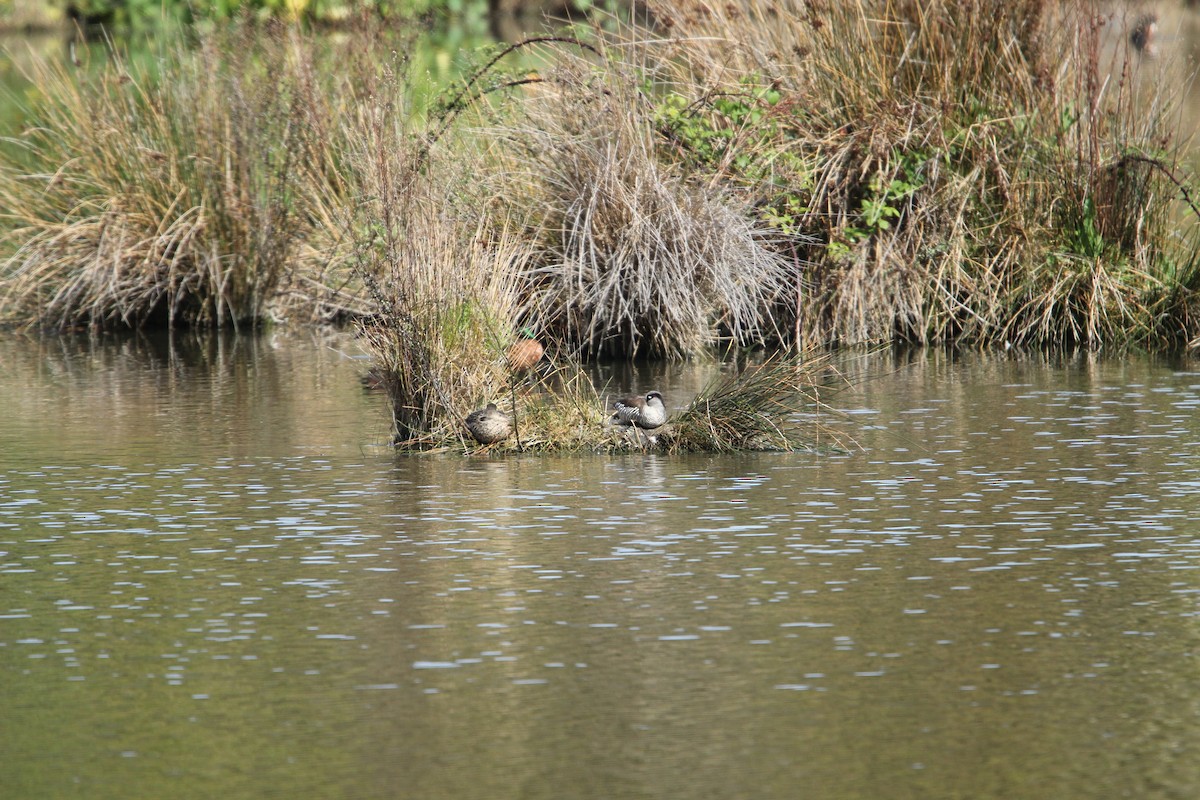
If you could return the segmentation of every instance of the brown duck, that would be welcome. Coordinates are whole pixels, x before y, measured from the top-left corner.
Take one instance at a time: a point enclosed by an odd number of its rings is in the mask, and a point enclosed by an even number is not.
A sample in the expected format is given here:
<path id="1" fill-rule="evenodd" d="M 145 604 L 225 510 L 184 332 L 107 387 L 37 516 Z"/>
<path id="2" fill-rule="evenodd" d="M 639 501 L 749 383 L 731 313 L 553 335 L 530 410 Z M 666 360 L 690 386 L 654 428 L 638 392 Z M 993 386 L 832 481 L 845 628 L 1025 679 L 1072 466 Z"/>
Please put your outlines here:
<path id="1" fill-rule="evenodd" d="M 505 439 L 512 433 L 512 423 L 509 416 L 500 411 L 494 403 L 489 403 L 486 408 L 473 411 L 465 419 L 466 427 L 474 439 L 481 444 L 491 444 Z"/>

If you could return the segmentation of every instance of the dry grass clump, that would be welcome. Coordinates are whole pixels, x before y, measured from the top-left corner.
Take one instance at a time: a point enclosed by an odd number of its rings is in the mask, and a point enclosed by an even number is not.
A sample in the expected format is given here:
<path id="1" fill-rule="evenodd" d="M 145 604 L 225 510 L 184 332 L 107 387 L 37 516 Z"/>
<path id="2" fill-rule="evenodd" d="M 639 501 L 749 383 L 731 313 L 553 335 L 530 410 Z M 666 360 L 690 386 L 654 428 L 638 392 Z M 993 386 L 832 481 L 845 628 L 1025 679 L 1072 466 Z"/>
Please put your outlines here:
<path id="1" fill-rule="evenodd" d="M 408 105 L 406 63 L 394 54 L 378 53 L 380 59 L 358 58 L 346 63 L 352 81 L 331 136 L 338 163 L 316 182 L 326 187 L 317 206 L 322 236 L 336 243 L 335 261 L 346 263 L 354 282 L 367 292 L 369 313 L 358 324 L 392 407 L 397 445 L 412 449 L 433 449 L 466 442 L 465 416 L 490 402 L 501 403 L 514 385 L 504 357 L 518 330 L 516 279 L 529 257 L 529 246 L 513 237 L 511 226 L 496 221 L 471 186 L 478 160 L 467 142 L 448 159 L 445 148 L 432 153 L 420 122 Z"/>
<path id="2" fill-rule="evenodd" d="M 515 239 L 512 227 L 497 223 L 485 213 L 455 205 L 453 181 L 442 175 L 435 159 L 429 176 L 408 170 L 394 157 L 375 162 L 378 193 L 358 207 L 372 225 L 353 225 L 356 271 L 369 292 L 376 311 L 359 325 L 392 407 L 396 447 L 406 450 L 560 451 L 601 448 L 612 432 L 604 430 L 604 405 L 590 379 L 573 359 L 553 355 L 529 370 L 515 370 L 508 356 L 523 327 L 518 299 L 519 278 L 532 255 L 528 243 Z M 467 415 L 493 402 L 514 421 L 514 432 L 507 440 L 480 448 L 464 427 Z"/>
<path id="3" fill-rule="evenodd" d="M 794 309 L 797 340 L 810 343 L 902 339 L 920 342 L 962 340 L 1035 344 L 1178 341 L 1183 328 L 1167 332 L 1158 320 L 1198 283 L 1192 236 L 1173 236 L 1183 203 L 1164 74 L 1128 41 L 1125 19 L 1090 2 L 869 0 L 848 3 L 752 0 L 742 4 L 655 3 L 655 12 L 668 37 L 629 36 L 631 47 L 645 51 L 671 77 L 659 106 L 664 156 L 757 198 L 760 215 L 785 231 L 808 233 L 818 244 L 800 250 L 807 264 Z"/>
<path id="4" fill-rule="evenodd" d="M 406 224 L 420 227 L 420 236 L 388 237 L 370 243 L 359 254 L 361 274 L 377 306 L 377 313 L 360 324 L 392 405 L 398 443 L 414 448 L 437 447 L 466 436 L 461 422 L 471 410 L 507 397 L 513 381 L 504 356 L 514 339 L 515 286 L 513 276 L 529 252 L 503 232 L 494 237 L 480 227 L 471 238 L 443 210 L 430 203 L 408 203 Z"/>
<path id="5" fill-rule="evenodd" d="M 0 267 L 0 318 L 52 327 L 86 324 L 236 324 L 260 320 L 305 227 L 295 160 L 306 128 L 294 123 L 310 105 L 291 78 L 292 53 L 283 39 L 257 36 L 248 28 L 204 42 L 193 55 L 164 58 L 157 74 L 135 68 L 114 52 L 109 62 L 92 71 L 40 61 L 29 76 L 38 93 L 30 115 L 33 124 L 6 152 L 11 154 L 0 167 L 3 242 L 8 254 Z"/>
<path id="6" fill-rule="evenodd" d="M 576 347 L 582 355 L 677 356 L 695 354 L 719 341 L 754 342 L 778 333 L 768 312 L 780 295 L 795 284 L 795 268 L 776 245 L 780 235 L 755 219 L 745 201 L 721 187 L 690 179 L 677 167 L 660 159 L 652 121 L 654 108 L 640 88 L 636 70 L 605 49 L 593 62 L 563 47 L 553 53 L 556 63 L 539 86 L 519 102 L 516 122 L 499 130 L 508 146 L 495 173 L 494 192 L 526 219 L 530 234 L 539 242 L 539 254 L 524 276 L 523 303 L 530 318 L 551 335 Z"/>
<path id="7" fill-rule="evenodd" d="M 658 437 L 660 445 L 669 452 L 731 452 L 745 450 L 793 450 L 807 448 L 846 448 L 854 444 L 845 434 L 822 422 L 821 417 L 833 413 L 824 400 L 827 395 L 844 387 L 844 381 L 832 366 L 832 357 L 827 354 L 777 354 L 743 368 L 718 377 L 695 398 L 688 408 L 672 417 L 667 428 Z"/>

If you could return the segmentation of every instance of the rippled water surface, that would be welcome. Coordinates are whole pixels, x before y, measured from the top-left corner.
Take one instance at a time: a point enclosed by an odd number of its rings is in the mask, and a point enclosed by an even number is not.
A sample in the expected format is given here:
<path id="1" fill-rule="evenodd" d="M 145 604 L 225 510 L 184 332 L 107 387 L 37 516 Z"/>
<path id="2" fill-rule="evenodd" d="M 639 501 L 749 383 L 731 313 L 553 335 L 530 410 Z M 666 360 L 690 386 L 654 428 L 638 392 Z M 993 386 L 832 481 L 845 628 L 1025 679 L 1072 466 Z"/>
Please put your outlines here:
<path id="1" fill-rule="evenodd" d="M 5 797 L 602 798 L 1187 798 L 1200 796 L 1200 460 L 1200 374 L 1188 363 L 933 354 L 849 359 L 854 388 L 837 399 L 863 450 L 840 455 L 758 454 L 735 457 L 404 457 L 389 452 L 382 399 L 361 390 L 354 344 L 339 337 L 278 336 L 247 339 L 0 342 L 0 726 L 0 795 Z M 678 404 L 713 368 L 676 364 L 656 379 Z M 619 374 L 616 380 L 649 381 L 646 372 Z"/>

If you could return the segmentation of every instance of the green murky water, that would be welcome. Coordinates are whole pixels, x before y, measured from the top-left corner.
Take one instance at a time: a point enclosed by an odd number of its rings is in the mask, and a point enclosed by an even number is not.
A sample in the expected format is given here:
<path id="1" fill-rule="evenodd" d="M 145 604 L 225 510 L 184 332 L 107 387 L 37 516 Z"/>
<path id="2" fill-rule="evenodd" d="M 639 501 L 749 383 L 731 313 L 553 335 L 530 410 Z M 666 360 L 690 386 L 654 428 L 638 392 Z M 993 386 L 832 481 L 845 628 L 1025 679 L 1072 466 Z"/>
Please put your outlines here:
<path id="1" fill-rule="evenodd" d="M 19 798 L 670 798 L 1194 797 L 1200 790 L 1200 372 L 1183 363 L 926 355 L 850 363 L 861 385 L 841 400 L 865 450 L 840 456 L 761 454 L 738 457 L 402 457 L 389 452 L 382 400 L 361 390 L 354 343 L 340 337 L 281 336 L 233 340 L 0 341 L 0 772 L 0 796 Z M 677 404 L 709 368 L 675 365 L 660 380 Z"/>

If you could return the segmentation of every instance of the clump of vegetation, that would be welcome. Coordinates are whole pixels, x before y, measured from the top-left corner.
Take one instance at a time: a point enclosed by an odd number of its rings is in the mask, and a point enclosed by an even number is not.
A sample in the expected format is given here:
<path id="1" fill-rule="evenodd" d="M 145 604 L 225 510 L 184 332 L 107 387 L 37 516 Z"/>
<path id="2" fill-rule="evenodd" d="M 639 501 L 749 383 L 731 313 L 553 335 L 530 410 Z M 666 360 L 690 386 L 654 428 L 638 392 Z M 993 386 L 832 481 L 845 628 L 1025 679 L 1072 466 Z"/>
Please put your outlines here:
<path id="1" fill-rule="evenodd" d="M 508 395 L 515 379 L 506 366 L 505 351 L 515 338 L 511 323 L 515 300 L 513 274 L 527 254 L 523 246 L 502 234 L 490 241 L 483 230 L 475 240 L 458 238 L 459 231 L 436 207 L 409 208 L 420 215 L 409 220 L 422 223 L 422 236 L 384 237 L 360 255 L 364 278 L 379 312 L 360 323 L 367 346 L 374 357 L 393 409 L 397 440 L 408 447 L 425 448 L 443 445 L 447 440 L 464 440 L 462 421 L 470 411 Z"/>
<path id="2" fill-rule="evenodd" d="M 844 386 L 844 381 L 833 367 L 829 353 L 796 355 L 778 354 L 717 378 L 698 395 L 686 409 L 673 417 L 668 428 L 658 437 L 660 445 L 669 452 L 730 452 L 744 450 L 793 450 L 807 448 L 847 448 L 854 443 L 845 433 L 822 421 L 821 417 L 834 415 L 824 398 Z"/>
<path id="3" fill-rule="evenodd" d="M 160 76 L 132 69 L 118 56 L 94 72 L 42 62 L 31 77 L 39 92 L 33 125 L 4 152 L 15 153 L 0 166 L 0 221 L 6 251 L 0 286 L 0 318 L 51 327 L 94 324 L 136 327 L 147 323 L 233 325 L 261 320 L 306 227 L 295 157 L 305 128 L 294 123 L 308 103 L 288 78 L 291 61 L 287 46 L 262 47 L 247 30 L 228 42 L 209 42 L 192 57 L 166 61 Z"/>
<path id="4" fill-rule="evenodd" d="M 585 370 L 569 358 L 549 358 L 535 376 L 522 377 L 493 373 L 495 380 L 477 395 L 485 399 L 472 404 L 434 404 L 440 411 L 421 436 L 397 437 L 396 446 L 402 450 L 483 452 L 492 454 L 515 452 L 699 452 L 774 451 L 850 449 L 856 445 L 843 427 L 827 422 L 837 414 L 827 405 L 827 398 L 846 384 L 833 367 L 830 353 L 776 354 L 751 364 L 743 356 L 730 366 L 730 372 L 715 379 L 686 408 L 671 415 L 664 426 L 646 431 L 620 424 Z M 476 444 L 464 424 L 469 413 L 492 401 L 512 423 L 512 433 L 497 443 Z M 386 354 L 410 349 L 386 340 L 374 343 Z M 496 369 L 499 360 L 494 356 L 482 369 Z"/>
<path id="5" fill-rule="evenodd" d="M 711 182 L 697 180 L 658 156 L 658 141 L 650 121 L 653 110 L 630 65 L 619 62 L 609 50 L 596 51 L 603 67 L 597 69 L 590 54 L 557 50 L 555 66 L 541 84 L 518 103 L 516 121 L 499 128 L 504 140 L 513 143 L 500 157 L 494 192 L 526 219 L 530 237 L 538 242 L 539 254 L 525 275 L 523 293 L 528 315 L 556 337 L 575 346 L 583 355 L 676 356 L 696 354 L 724 339 L 744 344 L 779 338 L 768 310 L 796 283 L 796 265 L 781 251 L 778 234 L 753 216 L 744 199 Z"/>
<path id="6" fill-rule="evenodd" d="M 340 121 L 330 135 L 337 161 L 313 159 L 330 167 L 326 172 L 311 176 L 312 184 L 324 186 L 316 205 L 320 236 L 330 242 L 331 260 L 349 274 L 348 284 L 362 288 L 368 312 L 357 322 L 392 407 L 397 444 L 410 449 L 435 449 L 468 442 L 463 421 L 472 410 L 508 398 L 515 399 L 516 379 L 505 357 L 519 330 L 518 278 L 531 254 L 529 243 L 514 238 L 511 226 L 489 211 L 487 198 L 479 195 L 472 177 L 481 166 L 476 150 L 465 142 L 454 148 L 437 139 L 454 137 L 444 122 L 455 110 L 425 122 L 409 106 L 407 65 L 392 52 L 368 52 L 346 64 L 356 92 L 334 116 Z"/>
<path id="7" fill-rule="evenodd" d="M 753 2 L 735 5 L 655 4 L 658 20 L 672 34 L 657 63 L 672 76 L 658 105 L 664 157 L 757 197 L 759 215 L 785 232 L 809 233 L 815 245 L 797 244 L 806 266 L 795 309 L 797 341 L 816 343 L 874 340 L 1007 342 L 1037 345 L 1125 343 L 1180 345 L 1189 326 L 1163 327 L 1161 318 L 1197 289 L 1195 235 L 1174 236 L 1177 226 L 1198 229 L 1179 177 L 1167 97 L 1139 72 L 1153 69 L 1127 33 L 1134 21 L 1101 12 L 1091 3 L 982 0 L 963 2 L 882 1 L 859 3 Z"/>
<path id="8" fill-rule="evenodd" d="M 515 364 L 510 357 L 513 345 L 524 338 L 518 287 L 532 254 L 529 243 L 514 237 L 514 230 L 481 208 L 460 202 L 468 191 L 442 170 L 447 166 L 414 137 L 407 148 L 362 148 L 352 169 L 361 185 L 372 186 L 371 198 L 357 207 L 358 219 L 347 222 L 356 277 L 366 288 L 373 312 L 358 323 L 392 408 L 396 447 L 408 451 L 478 450 L 464 423 L 470 413 L 494 402 L 514 423 L 510 438 L 481 448 L 489 451 L 530 450 L 541 452 L 603 448 L 616 434 L 604 427 L 605 406 L 591 380 L 572 357 L 550 356 L 535 365 Z M 390 122 L 377 117 L 365 123 L 375 129 L 364 141 L 390 136 Z"/>

